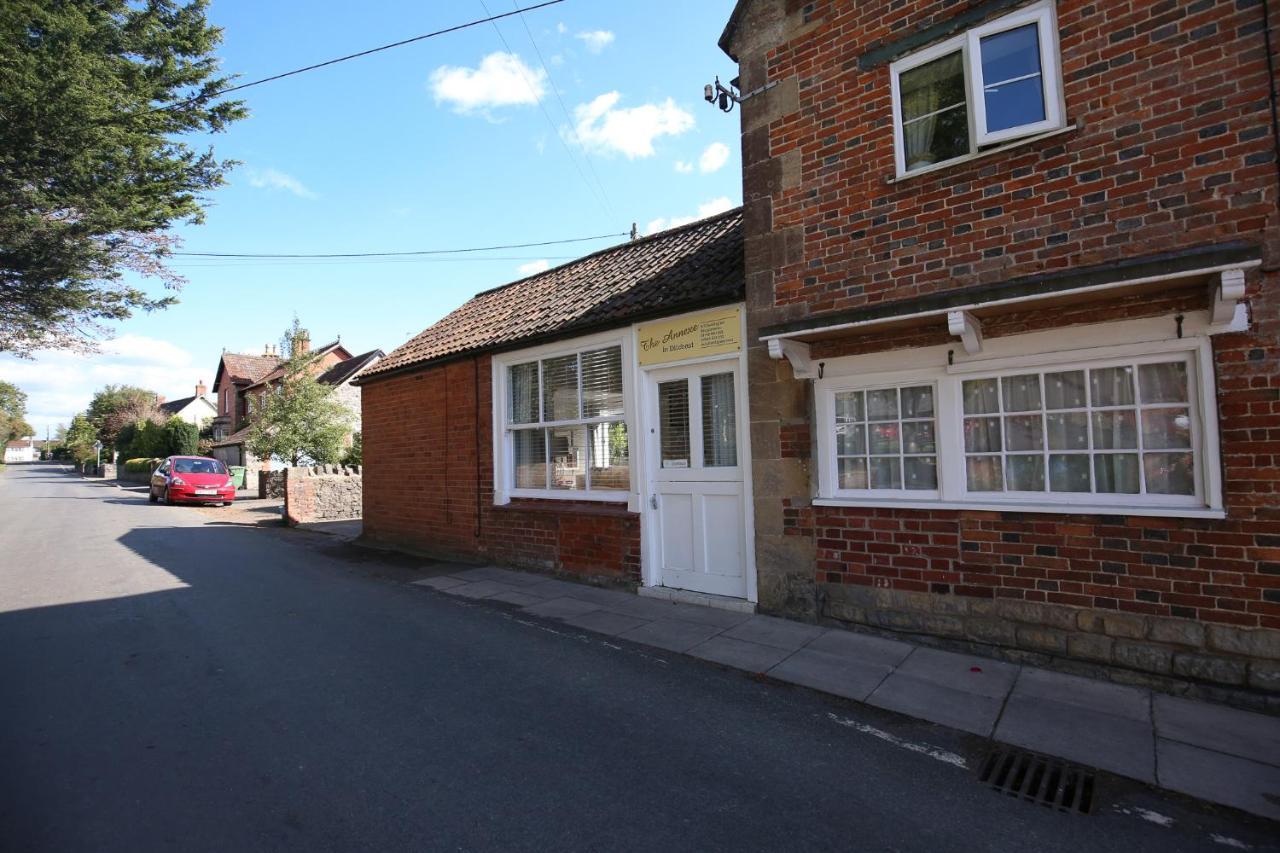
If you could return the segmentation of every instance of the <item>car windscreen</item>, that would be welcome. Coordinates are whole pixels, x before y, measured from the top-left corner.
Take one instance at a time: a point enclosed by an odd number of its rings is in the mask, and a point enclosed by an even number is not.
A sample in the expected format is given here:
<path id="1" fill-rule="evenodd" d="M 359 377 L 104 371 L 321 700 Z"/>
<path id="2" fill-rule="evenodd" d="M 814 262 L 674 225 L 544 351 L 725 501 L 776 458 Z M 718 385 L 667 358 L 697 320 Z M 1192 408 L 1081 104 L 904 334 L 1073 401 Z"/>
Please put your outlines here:
<path id="1" fill-rule="evenodd" d="M 220 461 L 207 459 L 179 459 L 174 461 L 174 471 L 178 473 L 203 474 L 227 474 L 226 470 Z"/>

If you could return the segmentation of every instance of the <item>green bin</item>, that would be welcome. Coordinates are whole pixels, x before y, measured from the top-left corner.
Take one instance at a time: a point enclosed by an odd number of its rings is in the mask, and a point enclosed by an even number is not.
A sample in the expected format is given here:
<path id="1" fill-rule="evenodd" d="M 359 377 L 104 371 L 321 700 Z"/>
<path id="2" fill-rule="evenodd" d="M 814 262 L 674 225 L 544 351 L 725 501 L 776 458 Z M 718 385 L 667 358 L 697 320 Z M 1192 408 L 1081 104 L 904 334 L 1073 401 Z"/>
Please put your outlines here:
<path id="1" fill-rule="evenodd" d="M 246 467 L 242 466 L 229 466 L 229 470 L 231 475 L 233 484 L 237 490 L 242 489 L 245 481 Z"/>

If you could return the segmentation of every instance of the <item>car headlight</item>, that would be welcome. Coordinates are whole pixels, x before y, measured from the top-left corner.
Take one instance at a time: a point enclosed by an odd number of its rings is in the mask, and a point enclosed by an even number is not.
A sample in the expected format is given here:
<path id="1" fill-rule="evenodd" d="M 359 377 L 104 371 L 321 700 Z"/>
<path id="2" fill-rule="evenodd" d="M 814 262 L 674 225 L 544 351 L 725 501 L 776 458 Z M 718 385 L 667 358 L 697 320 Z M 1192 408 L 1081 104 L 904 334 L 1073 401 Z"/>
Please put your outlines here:
<path id="1" fill-rule="evenodd" d="M 185 486 L 186 484 L 184 480 L 177 476 L 171 478 L 170 484 L 173 485 Z"/>

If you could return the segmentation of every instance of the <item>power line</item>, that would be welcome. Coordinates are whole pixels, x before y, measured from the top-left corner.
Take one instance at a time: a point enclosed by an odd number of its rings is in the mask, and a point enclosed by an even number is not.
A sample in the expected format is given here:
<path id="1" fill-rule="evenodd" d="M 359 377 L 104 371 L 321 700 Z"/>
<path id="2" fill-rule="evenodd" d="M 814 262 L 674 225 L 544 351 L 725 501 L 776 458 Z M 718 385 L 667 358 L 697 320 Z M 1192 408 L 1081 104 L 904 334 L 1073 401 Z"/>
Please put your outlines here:
<path id="1" fill-rule="evenodd" d="M 523 243 L 451 249 L 439 249 L 387 252 L 325 253 L 244 253 L 222 252 L 171 252 L 175 256 L 215 258 L 289 258 L 293 259 L 318 258 L 398 257 L 432 255 L 469 253 L 520 248 L 527 248 L 566 244 L 629 236 L 627 232 L 620 232 L 592 236 Z"/>
<path id="2" fill-rule="evenodd" d="M 524 261 L 564 261 L 575 260 L 577 256 L 483 256 L 479 257 L 445 257 L 334 259 L 232 258 L 218 258 L 189 262 L 178 262 L 168 265 L 175 269 L 213 268 L 230 269 L 311 266 L 328 267 L 350 265 L 409 265 L 448 263 L 470 263 Z"/>
<path id="3" fill-rule="evenodd" d="M 517 61 L 516 65 L 530 92 L 551 129 L 552 132 L 560 142 L 575 169 L 592 194 L 596 196 L 606 214 L 612 218 L 615 215 L 601 184 L 598 191 L 589 181 L 567 143 L 559 133 L 554 122 L 542 101 L 532 80 L 526 75 L 523 65 Z M 489 17 L 493 27 L 508 54 L 518 59 L 496 22 L 500 18 L 507 15 L 492 16 L 484 0 L 479 0 L 481 6 Z M 547 71 L 548 80 L 554 92 L 556 88 Z"/>
<path id="4" fill-rule="evenodd" d="M 564 0 L 545 0 L 545 2 L 498 15 L 476 20 L 380 46 L 242 84 L 233 86 L 209 93 L 205 93 L 174 103 L 153 108 L 134 115 L 166 111 L 204 100 L 333 65 L 409 44 L 466 29 L 507 17 L 520 15 L 564 2 Z"/>

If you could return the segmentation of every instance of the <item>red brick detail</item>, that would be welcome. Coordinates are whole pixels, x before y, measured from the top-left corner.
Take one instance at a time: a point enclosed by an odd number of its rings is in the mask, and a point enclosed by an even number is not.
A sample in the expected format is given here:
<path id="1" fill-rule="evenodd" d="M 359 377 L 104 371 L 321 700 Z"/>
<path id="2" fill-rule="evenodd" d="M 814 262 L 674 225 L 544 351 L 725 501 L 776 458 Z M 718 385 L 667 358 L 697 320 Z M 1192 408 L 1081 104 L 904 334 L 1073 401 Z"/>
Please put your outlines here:
<path id="1" fill-rule="evenodd" d="M 780 427 L 781 458 L 790 458 L 809 459 L 811 455 L 811 430 L 808 422 L 794 424 L 786 424 Z"/>

